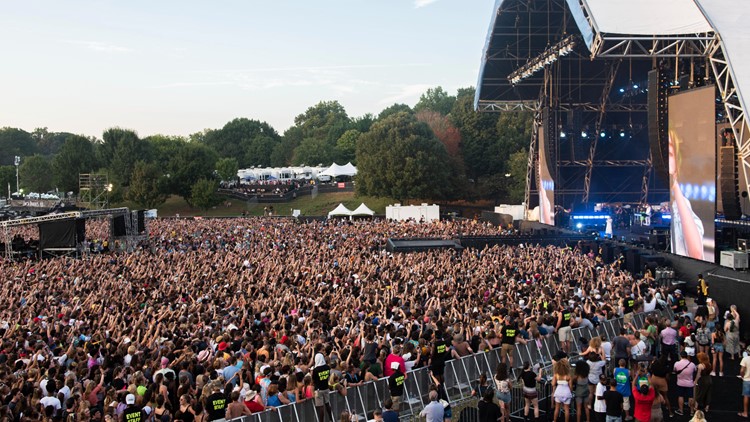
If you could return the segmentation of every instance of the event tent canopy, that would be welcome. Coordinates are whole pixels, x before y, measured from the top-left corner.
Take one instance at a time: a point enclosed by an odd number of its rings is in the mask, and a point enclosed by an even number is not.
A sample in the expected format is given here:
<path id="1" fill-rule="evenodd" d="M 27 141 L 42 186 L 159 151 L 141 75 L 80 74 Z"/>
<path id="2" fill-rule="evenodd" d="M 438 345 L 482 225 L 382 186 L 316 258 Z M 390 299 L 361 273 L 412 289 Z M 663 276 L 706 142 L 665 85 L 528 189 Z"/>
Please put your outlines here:
<path id="1" fill-rule="evenodd" d="M 345 206 L 341 203 L 336 207 L 336 208 L 328 213 L 328 217 L 335 216 L 350 216 L 352 215 L 352 211 L 350 210 Z"/>
<path id="2" fill-rule="evenodd" d="M 325 175 L 333 177 L 344 176 L 353 176 L 357 174 L 357 169 L 350 163 L 346 163 L 348 164 L 342 166 L 335 163 L 333 163 L 329 168 L 320 173 L 320 175 Z"/>
<path id="3" fill-rule="evenodd" d="M 361 203 L 361 205 L 353 211 L 352 211 L 351 215 L 356 216 L 360 216 L 365 215 L 372 216 L 376 213 L 368 207 L 363 203 Z"/>

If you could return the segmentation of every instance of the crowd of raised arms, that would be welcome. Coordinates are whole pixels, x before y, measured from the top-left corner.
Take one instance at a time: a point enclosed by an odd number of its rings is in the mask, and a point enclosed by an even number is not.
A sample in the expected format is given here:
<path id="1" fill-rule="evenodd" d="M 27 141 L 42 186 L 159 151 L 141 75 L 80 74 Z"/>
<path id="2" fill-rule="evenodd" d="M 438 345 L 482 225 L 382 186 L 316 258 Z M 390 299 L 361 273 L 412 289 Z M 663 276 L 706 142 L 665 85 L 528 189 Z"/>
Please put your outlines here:
<path id="1" fill-rule="evenodd" d="M 301 223 L 291 219 L 245 218 L 152 220 L 149 224 L 150 244 L 131 253 L 92 254 L 85 257 L 19 261 L 0 260 L 3 288 L 0 294 L 0 420 L 120 420 L 207 421 L 241 416 L 297 401 L 313 400 L 320 417 L 328 413 L 327 391 L 345 392 L 345 386 L 406 374 L 413 368 L 430 367 L 437 399 L 445 396 L 442 373 L 446 360 L 513 344 L 558 334 L 565 350 L 572 348 L 569 326 L 593 326 L 608 319 L 658 307 L 671 307 L 680 314 L 688 310 L 681 294 L 658 288 L 649 277 L 637 281 L 617 263 L 605 264 L 594 254 L 583 254 L 578 248 L 498 246 L 476 250 L 391 254 L 384 247 L 390 237 L 428 237 L 451 238 L 460 235 L 502 235 L 503 230 L 475 221 L 422 223 L 374 221 L 336 221 Z M 666 321 L 650 321 L 651 328 L 629 330 L 627 358 L 645 343 L 645 354 L 654 354 Z M 679 325 L 681 337 L 708 325 L 723 333 L 717 306 L 709 304 L 695 326 Z M 732 309 L 725 344 L 729 353 L 738 354 L 739 315 Z M 619 351 L 595 342 L 590 349 L 605 360 L 619 358 Z M 564 381 L 564 367 L 555 372 Z"/>

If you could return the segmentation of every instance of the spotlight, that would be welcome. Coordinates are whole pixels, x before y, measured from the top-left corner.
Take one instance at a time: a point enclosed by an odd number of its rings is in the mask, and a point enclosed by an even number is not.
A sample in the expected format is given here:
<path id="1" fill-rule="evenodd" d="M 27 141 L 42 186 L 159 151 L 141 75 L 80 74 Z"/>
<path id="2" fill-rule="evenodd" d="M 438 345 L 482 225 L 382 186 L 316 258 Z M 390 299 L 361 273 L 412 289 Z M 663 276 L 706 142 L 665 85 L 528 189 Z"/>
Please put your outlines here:
<path id="1" fill-rule="evenodd" d="M 588 135 L 586 131 L 582 131 L 581 133 L 581 137 L 583 138 L 587 138 Z"/>
<path id="2" fill-rule="evenodd" d="M 566 131 L 565 133 L 564 131 L 560 133 L 560 138 L 566 138 L 567 134 L 566 136 Z"/>
<path id="3" fill-rule="evenodd" d="M 640 87 L 636 84 L 634 84 L 633 87 L 633 89 L 637 89 Z"/>
<path id="4" fill-rule="evenodd" d="M 620 93 L 624 93 L 625 91 L 625 89 L 624 88 L 620 88 L 619 91 Z"/>
<path id="5" fill-rule="evenodd" d="M 602 138 L 605 138 L 606 136 L 606 134 L 603 130 L 600 134 L 601 139 Z"/>
<path id="6" fill-rule="evenodd" d="M 577 223 L 576 226 L 577 229 L 582 229 L 583 225 L 582 223 Z"/>
<path id="7" fill-rule="evenodd" d="M 625 131 L 621 130 L 619 135 L 622 139 L 623 138 L 627 135 L 625 135 Z"/>

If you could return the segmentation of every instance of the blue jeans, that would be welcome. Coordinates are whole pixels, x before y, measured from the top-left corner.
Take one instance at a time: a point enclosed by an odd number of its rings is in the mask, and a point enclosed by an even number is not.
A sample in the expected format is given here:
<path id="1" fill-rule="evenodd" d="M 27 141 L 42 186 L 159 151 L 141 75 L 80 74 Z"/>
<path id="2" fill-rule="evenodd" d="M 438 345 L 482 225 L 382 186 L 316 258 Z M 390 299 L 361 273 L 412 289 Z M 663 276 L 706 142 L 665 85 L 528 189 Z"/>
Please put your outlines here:
<path id="1" fill-rule="evenodd" d="M 618 417 L 606 415 L 606 422 L 622 422 L 622 417 Z"/>

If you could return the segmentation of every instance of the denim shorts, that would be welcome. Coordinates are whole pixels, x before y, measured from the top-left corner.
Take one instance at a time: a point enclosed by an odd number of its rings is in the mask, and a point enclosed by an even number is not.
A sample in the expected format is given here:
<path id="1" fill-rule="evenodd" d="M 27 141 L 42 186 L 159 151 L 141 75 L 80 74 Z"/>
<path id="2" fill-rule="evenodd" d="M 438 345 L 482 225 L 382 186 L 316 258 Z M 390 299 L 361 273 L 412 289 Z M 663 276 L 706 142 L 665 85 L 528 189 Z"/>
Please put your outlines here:
<path id="1" fill-rule="evenodd" d="M 715 343 L 713 346 L 713 350 L 717 353 L 724 353 L 724 345 L 721 343 Z"/>
<path id="2" fill-rule="evenodd" d="M 750 381 L 743 381 L 742 388 L 742 395 L 745 397 L 750 397 Z"/>

